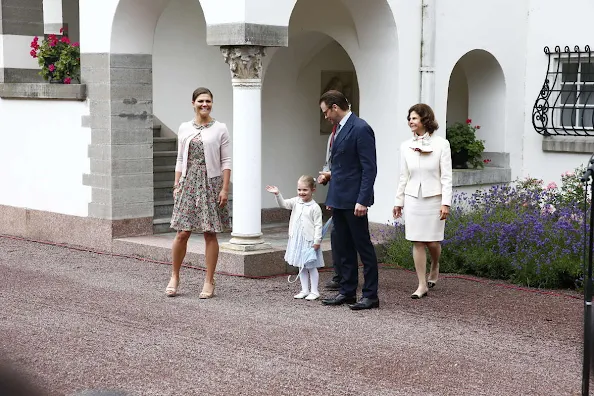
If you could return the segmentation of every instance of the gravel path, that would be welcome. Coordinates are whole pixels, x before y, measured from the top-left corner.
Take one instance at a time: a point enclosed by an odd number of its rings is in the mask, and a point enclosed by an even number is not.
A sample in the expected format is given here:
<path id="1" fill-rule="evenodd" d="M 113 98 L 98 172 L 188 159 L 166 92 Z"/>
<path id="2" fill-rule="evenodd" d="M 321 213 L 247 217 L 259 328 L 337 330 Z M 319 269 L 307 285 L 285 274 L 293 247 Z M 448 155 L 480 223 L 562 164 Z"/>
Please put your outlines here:
<path id="1" fill-rule="evenodd" d="M 444 277 L 424 300 L 412 300 L 409 296 L 416 287 L 415 275 L 406 271 L 384 268 L 380 270 L 380 310 L 354 312 L 344 307 L 324 307 L 321 303 L 292 300 L 297 284 L 288 285 L 286 277 L 256 280 L 218 275 L 217 298 L 198 301 L 203 277 L 202 271 L 183 269 L 180 297 L 170 298 L 163 296 L 169 273 L 169 266 L 0 237 L 0 355 L 52 395 L 73 395 L 88 389 L 119 389 L 127 395 L 434 395 L 579 395 L 581 379 L 582 300 L 539 294 L 502 287 L 490 281 L 480 282 Z M 321 285 L 332 275 L 327 271 L 321 275 Z"/>

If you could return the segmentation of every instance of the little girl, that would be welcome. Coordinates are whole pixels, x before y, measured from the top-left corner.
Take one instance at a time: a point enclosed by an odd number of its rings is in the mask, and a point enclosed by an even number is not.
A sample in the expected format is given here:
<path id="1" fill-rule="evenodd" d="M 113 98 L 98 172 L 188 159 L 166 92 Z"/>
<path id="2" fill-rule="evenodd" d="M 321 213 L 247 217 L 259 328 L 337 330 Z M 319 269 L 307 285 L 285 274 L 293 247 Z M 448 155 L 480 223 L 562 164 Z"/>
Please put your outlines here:
<path id="1" fill-rule="evenodd" d="M 318 268 L 324 266 L 322 251 L 320 248 L 323 224 L 321 207 L 312 198 L 315 187 L 314 177 L 308 176 L 302 176 L 298 179 L 297 188 L 298 196 L 285 201 L 276 186 L 267 186 L 265 190 L 274 194 L 278 205 L 284 208 L 292 210 L 289 226 L 289 240 L 284 259 L 291 265 L 300 268 L 299 276 L 302 288 L 300 293 L 293 297 L 297 299 L 315 300 L 319 298 L 318 284 L 319 280 Z M 311 282 L 311 293 L 309 288 Z"/>

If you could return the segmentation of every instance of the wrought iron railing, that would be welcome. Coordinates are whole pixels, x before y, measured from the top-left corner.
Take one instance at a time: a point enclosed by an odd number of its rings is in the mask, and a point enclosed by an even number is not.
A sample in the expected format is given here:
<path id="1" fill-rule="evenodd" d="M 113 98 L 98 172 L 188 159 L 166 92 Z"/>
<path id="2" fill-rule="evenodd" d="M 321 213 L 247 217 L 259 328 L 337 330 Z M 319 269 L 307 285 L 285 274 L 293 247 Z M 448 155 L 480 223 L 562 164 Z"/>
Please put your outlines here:
<path id="1" fill-rule="evenodd" d="M 572 50 L 566 45 L 563 50 L 557 45 L 552 53 L 547 46 L 543 50 L 548 57 L 547 71 L 544 83 L 533 108 L 532 117 L 532 123 L 537 133 L 546 136 L 558 135 L 563 136 L 594 136 L 594 57 L 587 44 L 582 51 L 577 45 Z"/>

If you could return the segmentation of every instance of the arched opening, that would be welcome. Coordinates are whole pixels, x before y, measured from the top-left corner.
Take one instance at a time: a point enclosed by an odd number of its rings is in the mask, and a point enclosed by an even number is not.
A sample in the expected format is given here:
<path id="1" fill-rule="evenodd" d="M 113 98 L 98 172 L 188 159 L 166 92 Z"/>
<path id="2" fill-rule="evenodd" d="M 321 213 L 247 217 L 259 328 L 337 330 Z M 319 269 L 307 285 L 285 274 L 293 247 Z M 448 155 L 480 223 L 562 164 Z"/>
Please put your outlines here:
<path id="1" fill-rule="evenodd" d="M 494 56 L 485 50 L 473 50 L 461 57 L 454 67 L 450 76 L 447 107 L 447 125 L 451 125 L 457 122 L 464 122 L 470 118 L 473 124 L 481 127 L 477 132 L 478 139 L 485 140 L 485 150 L 489 152 L 505 152 L 505 102 L 506 88 L 504 75 L 501 66 Z"/>
<path id="2" fill-rule="evenodd" d="M 359 115 L 359 88 L 356 71 L 352 61 L 341 45 L 325 34 L 314 32 L 309 32 L 290 38 L 290 47 L 277 50 L 268 65 L 263 86 L 262 100 L 263 108 L 262 120 L 263 142 L 263 180 L 268 184 L 275 184 L 288 194 L 295 191 L 297 178 L 303 174 L 309 174 L 315 177 L 324 164 L 328 138 L 332 127 L 321 115 L 318 103 L 319 96 L 328 89 L 339 89 L 346 95 L 352 105 L 353 112 Z M 318 202 L 324 202 L 327 188 L 319 188 L 315 197 Z M 275 206 L 275 202 L 265 201 L 265 207 Z"/>
<path id="3" fill-rule="evenodd" d="M 290 15 L 289 26 L 289 46 L 277 50 L 268 62 L 263 87 L 263 179 L 265 183 L 276 181 L 283 190 L 294 191 L 297 177 L 304 173 L 317 174 L 324 162 L 328 135 L 320 131 L 320 113 L 318 102 L 325 81 L 336 77 L 349 86 L 353 97 L 353 110 L 373 127 L 376 133 L 376 144 L 379 152 L 379 147 L 398 147 L 399 137 L 394 132 L 393 117 L 386 117 L 386 105 L 395 106 L 394 95 L 398 85 L 398 44 L 396 26 L 391 6 L 384 0 L 371 0 L 363 2 L 332 0 L 321 2 L 314 0 L 298 0 Z M 375 208 L 392 207 L 392 173 L 398 166 L 398 161 L 391 156 L 378 154 L 378 175 L 376 181 L 376 203 L 370 212 L 371 221 L 384 222 L 386 213 L 374 215 Z M 323 202 L 326 195 L 326 188 L 320 188 L 316 194 L 316 201 Z M 263 198 L 263 207 L 275 206 L 266 194 Z M 282 159 L 283 167 L 279 168 L 278 159 Z M 279 155 L 279 149 L 286 155 Z"/>

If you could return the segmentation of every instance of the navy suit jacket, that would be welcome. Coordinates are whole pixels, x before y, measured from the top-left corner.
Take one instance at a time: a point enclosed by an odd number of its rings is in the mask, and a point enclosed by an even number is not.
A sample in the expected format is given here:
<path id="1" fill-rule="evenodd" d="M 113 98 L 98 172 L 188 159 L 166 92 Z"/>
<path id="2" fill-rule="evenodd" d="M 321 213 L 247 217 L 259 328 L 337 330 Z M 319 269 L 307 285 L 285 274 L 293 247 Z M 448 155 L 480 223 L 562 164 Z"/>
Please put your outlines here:
<path id="1" fill-rule="evenodd" d="M 338 134 L 332 146 L 331 159 L 331 179 L 329 185 L 329 189 L 325 203 L 329 207 L 337 209 L 354 209 L 356 203 L 369 207 L 373 204 L 374 200 L 373 188 L 377 172 L 375 137 L 372 128 L 362 119 L 351 113 L 349 118 Z"/>

